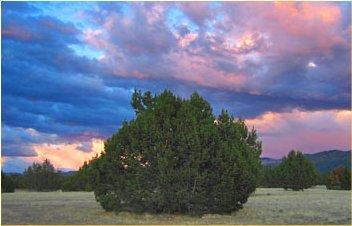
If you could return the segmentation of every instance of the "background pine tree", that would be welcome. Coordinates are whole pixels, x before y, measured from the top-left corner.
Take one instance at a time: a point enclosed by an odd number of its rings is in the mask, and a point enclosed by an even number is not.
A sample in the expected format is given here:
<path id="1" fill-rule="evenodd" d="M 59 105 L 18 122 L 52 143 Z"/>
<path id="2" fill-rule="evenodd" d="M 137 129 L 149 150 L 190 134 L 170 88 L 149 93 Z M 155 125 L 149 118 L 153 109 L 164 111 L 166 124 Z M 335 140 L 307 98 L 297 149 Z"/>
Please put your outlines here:
<path id="1" fill-rule="evenodd" d="M 281 181 L 283 188 L 287 189 L 300 190 L 306 189 L 315 185 L 318 175 L 313 164 L 299 151 L 293 150 L 289 152 L 288 156 L 283 158 L 282 163 L 278 167 L 280 174 Z"/>
<path id="2" fill-rule="evenodd" d="M 62 182 L 62 178 L 48 159 L 45 159 L 42 164 L 38 163 L 34 163 L 25 170 L 23 174 L 23 178 L 24 188 L 32 190 L 40 191 L 44 191 L 57 190 L 61 188 Z"/>

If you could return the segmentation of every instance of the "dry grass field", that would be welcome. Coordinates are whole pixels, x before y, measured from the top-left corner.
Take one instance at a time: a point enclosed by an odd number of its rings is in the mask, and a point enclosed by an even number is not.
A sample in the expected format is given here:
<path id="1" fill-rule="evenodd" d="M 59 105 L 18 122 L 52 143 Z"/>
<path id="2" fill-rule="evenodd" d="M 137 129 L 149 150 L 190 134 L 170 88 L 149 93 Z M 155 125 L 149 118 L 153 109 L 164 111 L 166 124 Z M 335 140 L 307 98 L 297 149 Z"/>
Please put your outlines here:
<path id="1" fill-rule="evenodd" d="M 21 191 L 14 193 L 2 194 L 2 199 L 1 218 L 2 224 L 164 224 L 279 224 L 351 224 L 351 197 L 349 191 L 340 191 L 326 190 L 325 187 L 316 187 L 302 192 L 286 191 L 282 189 L 275 189 L 259 188 L 249 199 L 242 210 L 227 215 L 207 214 L 200 217 L 194 217 L 182 215 L 171 215 L 163 214 L 159 215 L 145 214 L 135 214 L 126 212 L 120 213 L 105 212 L 94 199 L 94 194 L 90 192 L 27 192 Z"/>

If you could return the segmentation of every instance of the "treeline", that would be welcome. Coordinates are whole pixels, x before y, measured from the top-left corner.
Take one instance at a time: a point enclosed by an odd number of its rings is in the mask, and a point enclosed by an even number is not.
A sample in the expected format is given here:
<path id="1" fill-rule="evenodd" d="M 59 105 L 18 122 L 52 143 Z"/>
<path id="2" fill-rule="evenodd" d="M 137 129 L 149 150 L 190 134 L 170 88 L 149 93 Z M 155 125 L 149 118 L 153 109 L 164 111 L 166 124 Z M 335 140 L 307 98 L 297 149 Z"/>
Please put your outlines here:
<path id="1" fill-rule="evenodd" d="M 334 170 L 330 172 L 326 173 L 320 173 L 316 170 L 314 166 L 301 152 L 297 151 L 291 151 L 286 158 L 285 156 L 282 162 L 277 166 L 262 166 L 262 172 L 260 181 L 258 187 L 276 188 L 280 188 L 297 190 L 301 190 L 317 185 L 325 185 L 327 189 L 342 190 L 351 190 L 351 170 L 346 167 L 341 166 Z"/>
<path id="2" fill-rule="evenodd" d="M 300 190 L 317 185 L 325 185 L 327 189 L 340 190 L 351 190 L 351 172 L 347 167 L 341 166 L 327 173 L 320 173 L 315 170 L 313 164 L 298 151 L 291 151 L 287 157 L 285 157 L 281 164 L 277 166 L 262 166 L 261 174 L 258 186 L 269 188 L 282 188 L 287 189 Z M 93 163 L 99 159 L 97 155 L 88 162 L 85 162 L 79 170 L 70 175 L 65 175 L 53 167 L 49 160 L 46 160 L 42 163 L 33 163 L 33 165 L 27 168 L 23 174 L 6 174 L 1 171 L 1 186 L 2 192 L 13 192 L 17 189 L 22 189 L 38 191 L 48 191 L 61 190 L 65 192 L 72 191 L 94 191 Z"/>
<path id="3" fill-rule="evenodd" d="M 33 163 L 33 165 L 27 168 L 23 174 L 23 178 L 22 183 L 23 183 L 23 187 L 27 189 L 39 191 L 49 191 L 58 190 L 60 189 L 62 184 L 63 178 L 50 162 L 47 158 L 43 163 Z"/>
<path id="4" fill-rule="evenodd" d="M 91 180 L 92 178 L 90 172 L 90 165 L 97 157 L 97 156 L 88 162 L 84 162 L 83 166 L 79 170 L 75 172 L 71 175 L 65 175 L 64 173 L 57 170 L 54 167 L 48 159 L 45 160 L 41 163 L 34 163 L 30 166 L 21 174 L 6 174 L 3 172 L 1 172 L 1 186 L 2 192 L 15 192 L 15 189 L 19 189 L 37 191 L 54 191 L 58 190 L 67 191 L 93 191 Z"/>
<path id="5" fill-rule="evenodd" d="M 64 179 L 65 179 L 61 172 L 57 171 L 47 158 L 41 163 L 34 163 L 25 170 L 23 174 L 15 174 L 5 175 L 2 171 L 2 192 L 14 192 L 15 189 L 23 189 L 37 191 L 52 191 L 61 189 Z M 13 189 L 6 189 L 10 187 Z"/>
<path id="6" fill-rule="evenodd" d="M 79 170 L 72 175 L 71 176 L 67 176 L 64 181 L 62 187 L 62 191 L 66 192 L 71 191 L 93 191 L 94 185 L 94 177 L 92 176 L 94 172 L 92 171 L 94 170 L 92 167 L 93 163 L 97 161 L 98 157 L 98 155 L 94 157 L 88 162 L 85 161 L 83 165 L 79 169 Z"/>
<path id="7" fill-rule="evenodd" d="M 6 193 L 10 193 L 14 192 L 16 187 L 15 184 L 13 177 L 6 175 L 5 173 L 1 172 L 1 190 L 3 193 L 8 192 Z"/>

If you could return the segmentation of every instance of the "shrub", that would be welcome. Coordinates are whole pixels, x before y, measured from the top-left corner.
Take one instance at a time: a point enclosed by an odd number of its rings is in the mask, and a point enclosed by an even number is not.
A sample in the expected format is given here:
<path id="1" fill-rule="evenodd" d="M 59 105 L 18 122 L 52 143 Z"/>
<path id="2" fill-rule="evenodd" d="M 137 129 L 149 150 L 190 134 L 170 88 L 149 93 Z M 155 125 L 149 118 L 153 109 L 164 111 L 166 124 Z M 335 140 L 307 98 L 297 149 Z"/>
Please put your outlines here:
<path id="1" fill-rule="evenodd" d="M 260 169 L 261 144 L 257 139 L 256 130 L 249 131 L 243 120 L 236 120 L 224 110 L 217 118 L 213 115 L 211 105 L 195 92 L 189 99 L 182 99 L 173 95 L 170 91 L 165 91 L 159 95 L 154 96 L 149 92 L 143 93 L 136 91 L 132 98 L 132 104 L 136 113 L 136 118 L 129 122 L 124 122 L 120 130 L 105 142 L 105 152 L 91 165 L 94 179 L 94 189 L 96 198 L 105 210 L 114 211 L 130 210 L 137 212 L 142 211 L 158 213 L 173 213 L 177 212 L 195 214 L 210 212 L 229 212 L 242 207 L 251 193 L 255 190 Z"/>
<path id="2" fill-rule="evenodd" d="M 4 193 L 13 193 L 15 190 L 15 185 L 13 179 L 9 176 L 5 175 L 5 173 L 1 172 L 1 192 Z"/>
<path id="3" fill-rule="evenodd" d="M 278 167 L 281 175 L 281 182 L 284 189 L 292 189 L 296 191 L 306 189 L 315 185 L 318 175 L 313 164 L 299 151 L 292 150 L 287 157 L 284 157 L 281 163 Z"/>
<path id="4" fill-rule="evenodd" d="M 327 189 L 342 190 L 351 190 L 351 173 L 349 169 L 345 167 L 341 166 L 331 171 L 327 179 L 327 181 L 326 185 Z"/>

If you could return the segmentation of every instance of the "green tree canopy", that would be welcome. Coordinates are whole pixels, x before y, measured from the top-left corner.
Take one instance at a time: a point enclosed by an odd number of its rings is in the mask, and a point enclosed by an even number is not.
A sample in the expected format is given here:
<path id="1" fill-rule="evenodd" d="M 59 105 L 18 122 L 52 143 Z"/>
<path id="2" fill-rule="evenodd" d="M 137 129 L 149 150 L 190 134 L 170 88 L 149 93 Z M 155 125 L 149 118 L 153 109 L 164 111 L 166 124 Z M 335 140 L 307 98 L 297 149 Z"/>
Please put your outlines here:
<path id="1" fill-rule="evenodd" d="M 94 189 L 96 198 L 104 209 L 118 211 L 125 210 L 172 213 L 177 212 L 195 213 L 216 212 L 228 212 L 238 209 L 246 202 L 248 197 L 255 189 L 260 169 L 261 144 L 254 129 L 249 130 L 243 120 L 237 120 L 226 111 L 222 111 L 219 117 L 214 117 L 210 104 L 197 93 L 193 93 L 189 99 L 183 99 L 168 91 L 153 96 L 150 92 L 135 91 L 131 103 L 136 113 L 136 118 L 128 122 L 124 122 L 121 128 L 105 142 L 105 150 L 102 154 L 91 166 L 94 179 Z"/>
<path id="2" fill-rule="evenodd" d="M 282 186 L 286 189 L 301 190 L 306 189 L 316 184 L 316 182 L 318 175 L 316 170 L 313 164 L 299 151 L 293 150 L 289 152 L 288 157 L 284 157 L 281 163 L 278 167 L 281 175 L 281 180 Z"/>

